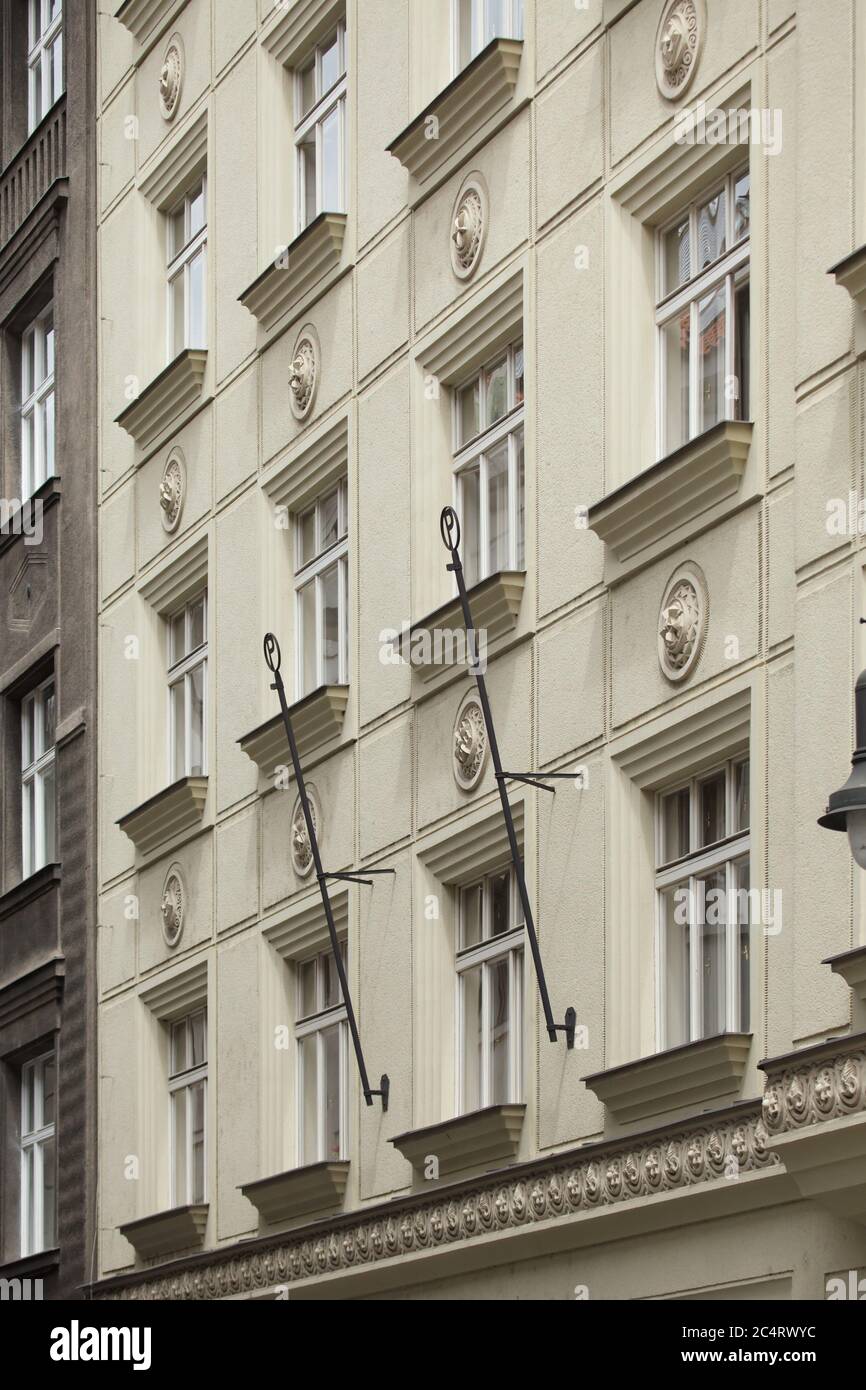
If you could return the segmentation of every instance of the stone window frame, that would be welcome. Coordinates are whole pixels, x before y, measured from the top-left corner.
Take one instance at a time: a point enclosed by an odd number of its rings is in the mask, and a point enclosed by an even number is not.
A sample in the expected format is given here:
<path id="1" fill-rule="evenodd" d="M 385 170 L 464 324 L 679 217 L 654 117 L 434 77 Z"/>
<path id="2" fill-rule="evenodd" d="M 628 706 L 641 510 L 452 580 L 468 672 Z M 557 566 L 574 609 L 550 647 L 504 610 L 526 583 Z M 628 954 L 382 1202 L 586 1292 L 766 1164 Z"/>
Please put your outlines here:
<path id="1" fill-rule="evenodd" d="M 450 32 L 452 77 L 456 77 L 490 43 L 496 38 L 524 40 L 524 0 L 451 0 Z M 504 3 L 510 12 L 502 33 L 494 33 L 488 19 L 489 8 L 496 3 Z M 468 53 L 464 51 L 465 15 L 467 5 L 469 9 L 471 30 Z"/>
<path id="2" fill-rule="evenodd" d="M 752 886 L 761 885 L 764 868 L 759 828 L 763 816 L 761 718 L 756 678 L 750 676 L 670 709 L 644 725 L 613 740 L 609 746 L 605 820 L 620 827 L 617 853 L 606 864 L 606 985 L 605 990 L 606 1068 L 621 1066 L 658 1054 L 660 1047 L 655 873 L 656 865 L 656 795 L 692 774 L 701 774 L 747 752 L 750 759 Z M 759 950 L 751 950 L 750 1022 L 752 1033 L 760 1032 Z M 759 940 L 753 932 L 753 947 Z"/>

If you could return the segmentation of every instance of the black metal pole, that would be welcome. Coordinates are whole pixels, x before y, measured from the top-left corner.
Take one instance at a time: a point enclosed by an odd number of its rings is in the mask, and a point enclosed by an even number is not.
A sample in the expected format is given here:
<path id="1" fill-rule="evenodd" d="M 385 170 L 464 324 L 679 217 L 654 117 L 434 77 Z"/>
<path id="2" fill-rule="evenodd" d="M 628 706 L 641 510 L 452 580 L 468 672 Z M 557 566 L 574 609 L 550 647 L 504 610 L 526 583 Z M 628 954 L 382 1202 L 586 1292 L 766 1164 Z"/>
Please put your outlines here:
<path id="1" fill-rule="evenodd" d="M 459 552 L 460 534 L 459 520 L 453 508 L 445 507 L 440 516 L 440 531 L 444 545 L 452 556 L 448 568 L 455 576 L 468 639 L 468 650 L 486 726 L 499 794 L 515 871 L 549 1039 L 555 1043 L 559 1031 L 565 1032 L 568 1048 L 573 1047 L 576 1014 L 572 1007 L 567 1010 L 565 1024 L 558 1025 L 554 1020 L 530 902 L 525 880 L 523 861 L 519 848 L 505 783 L 508 775 L 503 771 L 488 694 L 478 651 L 474 626 Z M 532 777 L 523 776 L 521 780 L 534 781 Z"/>
<path id="2" fill-rule="evenodd" d="M 275 636 L 269 632 L 264 639 L 265 660 L 275 679 L 271 688 L 277 692 L 286 733 L 323 905 L 332 949 L 339 978 L 366 1104 L 370 1107 L 374 1095 L 381 1095 L 383 1111 L 387 1111 L 390 1086 L 389 1078 L 383 1074 L 379 1090 L 371 1089 L 337 933 L 327 886 L 327 876 L 323 869 L 315 825 L 313 820 L 302 768 L 287 703 L 284 684 L 280 673 L 281 655 L 279 644 Z"/>

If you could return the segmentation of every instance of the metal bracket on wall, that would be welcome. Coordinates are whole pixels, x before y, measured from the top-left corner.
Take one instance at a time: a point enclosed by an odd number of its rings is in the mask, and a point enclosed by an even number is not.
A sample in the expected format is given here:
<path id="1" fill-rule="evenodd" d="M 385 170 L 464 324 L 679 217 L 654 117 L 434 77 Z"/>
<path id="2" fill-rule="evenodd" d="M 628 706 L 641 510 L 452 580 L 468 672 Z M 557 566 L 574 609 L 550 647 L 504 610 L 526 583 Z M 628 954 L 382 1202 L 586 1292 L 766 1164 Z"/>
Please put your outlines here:
<path id="1" fill-rule="evenodd" d="M 440 534 L 452 560 L 447 567 L 455 576 L 467 634 L 467 647 L 484 717 L 509 844 L 523 910 L 525 925 L 535 968 L 548 1037 L 553 1042 L 557 1041 L 557 1032 L 564 1032 L 568 1050 L 575 1046 L 576 1010 L 570 1006 L 566 1010 L 564 1023 L 554 1022 L 544 970 L 511 809 L 505 785 L 507 780 L 516 780 L 555 793 L 555 788 L 546 785 L 546 779 L 582 780 L 582 773 L 516 773 L 503 771 L 485 680 L 477 647 L 475 632 L 459 550 L 461 532 L 457 513 L 450 506 L 443 509 L 440 519 Z"/>
<path id="2" fill-rule="evenodd" d="M 331 944 L 356 1057 L 365 1101 L 368 1106 L 372 1105 L 374 1096 L 380 1096 L 383 1112 L 387 1112 L 390 1088 L 389 1076 L 382 1074 L 378 1090 L 371 1088 L 365 1062 L 327 885 L 329 879 L 373 885 L 369 875 L 395 874 L 395 869 L 364 869 L 361 873 L 347 872 L 327 872 L 323 869 L 315 824 L 313 818 L 280 670 L 281 664 L 281 653 L 278 641 L 271 632 L 264 637 L 264 652 L 266 663 L 274 678 L 271 688 L 277 692 L 289 745 L 291 757 L 326 919 Z"/>

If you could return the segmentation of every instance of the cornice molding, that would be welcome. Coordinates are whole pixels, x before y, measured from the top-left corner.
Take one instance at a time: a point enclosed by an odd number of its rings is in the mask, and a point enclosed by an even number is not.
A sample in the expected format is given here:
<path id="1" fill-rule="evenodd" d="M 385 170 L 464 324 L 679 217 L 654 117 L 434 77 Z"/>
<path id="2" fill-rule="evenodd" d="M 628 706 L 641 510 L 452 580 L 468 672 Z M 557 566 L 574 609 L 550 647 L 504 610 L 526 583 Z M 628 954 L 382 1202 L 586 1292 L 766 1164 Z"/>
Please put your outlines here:
<path id="1" fill-rule="evenodd" d="M 297 1217 L 341 1205 L 347 1184 L 349 1169 L 349 1160 L 327 1161 L 299 1168 L 239 1186 L 238 1190 L 252 1203 L 264 1221 L 271 1224 L 291 1220 Z"/>
<path id="2" fill-rule="evenodd" d="M 465 665 L 468 675 L 467 646 L 460 640 L 449 652 L 447 639 L 433 640 L 433 635 L 445 633 L 465 634 L 465 622 L 459 598 L 455 597 L 400 633 L 399 646 L 402 660 L 428 679 L 455 665 Z M 488 644 L 513 631 L 517 625 L 526 579 L 525 571 L 501 571 L 471 587 L 468 594 L 476 634 L 484 633 Z M 456 661 L 445 659 L 456 656 Z"/>
<path id="3" fill-rule="evenodd" d="M 186 348 L 162 370 L 116 418 L 115 423 L 127 432 L 141 448 L 147 448 L 172 426 L 185 411 L 198 402 L 201 395 L 208 355 L 207 350 Z"/>
<path id="4" fill-rule="evenodd" d="M 434 1156 L 438 1163 L 438 1173 L 444 1176 L 465 1169 L 514 1159 L 518 1151 L 526 1108 L 525 1104 L 503 1104 L 491 1106 L 426 1127 L 401 1134 L 388 1140 L 418 1172 L 424 1172 L 428 1159 Z"/>
<path id="5" fill-rule="evenodd" d="M 349 693 L 348 685 L 334 685 L 321 687 L 290 707 L 290 715 L 299 753 L 302 759 L 314 751 L 338 738 L 342 732 Z M 289 745 L 280 713 L 238 741 L 240 748 L 259 768 L 265 776 L 271 776 L 276 766 L 291 766 Z"/>
<path id="6" fill-rule="evenodd" d="M 854 302 L 861 310 L 866 309 L 866 244 L 857 249 L 830 268 L 828 274 L 833 275 L 837 284 L 846 290 Z"/>
<path id="7" fill-rule="evenodd" d="M 632 1062 L 583 1077 L 583 1082 L 609 1110 L 623 1123 L 650 1118 L 681 1107 L 697 1105 L 731 1095 L 741 1088 L 751 1045 L 751 1033 L 726 1033 L 655 1053 Z"/>
<path id="8" fill-rule="evenodd" d="M 323 212 L 266 268 L 239 298 L 239 302 L 256 318 L 265 330 L 269 330 L 327 277 L 340 267 L 347 222 L 346 214 Z"/>
<path id="9" fill-rule="evenodd" d="M 283 66 L 294 67 L 307 56 L 313 46 L 333 28 L 345 12 L 345 0 L 295 0 L 295 3 L 274 5 L 274 11 L 280 11 L 277 20 L 267 31 L 262 41 L 264 48 Z"/>
<path id="10" fill-rule="evenodd" d="M 172 1209 L 129 1222 L 118 1228 L 120 1233 L 134 1248 L 141 1258 L 150 1259 L 199 1246 L 203 1243 L 208 1213 L 208 1204 L 204 1203 Z"/>
<path id="11" fill-rule="evenodd" d="M 119 819 L 116 824 L 144 856 L 184 831 L 196 826 L 202 819 L 207 795 L 208 777 L 183 777 Z"/>

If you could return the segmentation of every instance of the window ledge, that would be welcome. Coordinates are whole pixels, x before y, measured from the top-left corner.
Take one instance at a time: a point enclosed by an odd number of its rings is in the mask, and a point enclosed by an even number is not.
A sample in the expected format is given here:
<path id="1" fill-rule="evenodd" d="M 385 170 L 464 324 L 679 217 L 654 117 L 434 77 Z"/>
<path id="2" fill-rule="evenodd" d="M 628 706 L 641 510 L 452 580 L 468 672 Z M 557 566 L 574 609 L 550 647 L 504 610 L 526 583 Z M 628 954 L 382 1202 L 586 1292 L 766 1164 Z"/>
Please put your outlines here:
<path id="1" fill-rule="evenodd" d="M 742 1083 L 751 1043 L 751 1033 L 727 1033 L 693 1042 L 582 1078 L 584 1083 L 619 1121 L 626 1123 L 688 1106 L 701 1104 L 738 1091 Z"/>
<path id="2" fill-rule="evenodd" d="M 297 0 L 292 6 L 274 1 L 274 10 L 279 12 L 279 17 L 263 38 L 263 46 L 283 66 L 294 67 L 309 53 L 313 46 L 333 28 L 345 9 L 344 0 Z"/>
<path id="3" fill-rule="evenodd" d="M 61 881 L 61 864 L 52 863 L 35 872 L 0 896 L 0 922 L 29 906 L 40 897 L 58 887 Z"/>
<path id="4" fill-rule="evenodd" d="M 16 1280 L 42 1279 L 56 1272 L 60 1264 L 60 1248 L 56 1247 L 25 1257 L 21 1257 L 0 1265 L 0 1280 Z"/>
<path id="5" fill-rule="evenodd" d="M 133 36 L 139 43 L 143 42 L 151 32 L 161 24 L 176 4 L 176 0 L 125 0 L 114 12 L 114 16 Z"/>
<path id="6" fill-rule="evenodd" d="M 349 1160 L 337 1161 L 326 1161 L 306 1166 L 240 1186 L 239 1190 L 254 1205 L 266 1224 L 274 1224 L 318 1211 L 342 1205 L 348 1178 Z"/>
<path id="7" fill-rule="evenodd" d="M 291 706 L 289 711 L 299 753 L 302 758 L 323 745 L 339 737 L 342 730 L 348 698 L 349 686 L 323 686 Z M 270 776 L 277 765 L 290 765 L 291 757 L 282 717 L 278 714 L 238 741 L 241 749 L 266 775 Z"/>
<path id="8" fill-rule="evenodd" d="M 511 100 L 516 88 L 523 46 L 523 41 L 500 38 L 492 41 L 435 98 L 388 147 L 387 152 L 395 156 L 411 175 L 420 181 L 425 180 L 468 140 L 481 129 L 488 119 Z M 437 138 L 430 138 L 431 122 L 438 124 Z"/>
<path id="9" fill-rule="evenodd" d="M 828 273 L 833 275 L 837 284 L 845 289 L 860 309 L 866 309 L 866 244 L 831 267 Z"/>
<path id="10" fill-rule="evenodd" d="M 746 467 L 753 430 L 752 422 L 723 421 L 687 443 L 618 488 L 589 509 L 588 526 L 613 552 L 619 561 L 625 561 L 652 544 L 667 537 L 679 527 L 693 521 L 717 503 L 737 493 Z"/>
<path id="11" fill-rule="evenodd" d="M 202 819 L 209 781 L 206 776 L 184 777 L 157 794 L 116 822 L 121 831 L 128 836 L 140 853 L 146 854 L 179 833 L 192 827 Z"/>
<path id="12" fill-rule="evenodd" d="M 239 302 L 268 330 L 319 282 L 340 265 L 347 221 L 346 214 L 322 212 L 288 247 L 283 257 L 269 265 L 240 297 Z"/>
<path id="13" fill-rule="evenodd" d="M 59 503 L 62 495 L 62 486 L 60 477 L 54 474 L 38 487 L 28 499 L 15 499 L 19 505 L 10 514 L 5 525 L 0 530 L 0 555 L 13 546 L 17 540 L 28 541 L 24 525 L 30 526 L 33 518 L 33 505 L 39 502 L 43 515 L 51 507 Z"/>
<path id="14" fill-rule="evenodd" d="M 142 1259 L 154 1258 L 203 1245 L 209 1208 L 207 1202 L 175 1208 L 127 1223 L 118 1228 L 120 1233 L 131 1244 Z"/>
<path id="15" fill-rule="evenodd" d="M 423 619 L 416 622 L 401 634 L 400 651 L 402 659 L 413 668 L 427 672 L 435 672 L 442 667 L 465 665 L 466 648 L 443 640 L 423 641 L 425 634 L 466 632 L 460 598 L 455 597 Z M 526 579 L 525 571 L 501 571 L 470 588 L 468 594 L 475 631 L 485 633 L 487 644 L 516 628 Z"/>
<path id="16" fill-rule="evenodd" d="M 516 1159 L 526 1108 L 524 1103 L 492 1106 L 431 1126 L 399 1135 L 389 1140 L 417 1171 L 423 1172 L 427 1158 L 435 1156 L 438 1161 L 440 1177 L 467 1168 Z"/>
<path id="17" fill-rule="evenodd" d="M 829 966 L 833 973 L 839 975 L 849 987 L 862 1001 L 866 1004 L 866 946 L 860 946 L 851 950 L 827 958 L 821 963 Z"/>
<path id="18" fill-rule="evenodd" d="M 186 348 L 160 372 L 116 419 L 116 423 L 128 433 L 140 446 L 145 447 L 153 442 L 187 409 L 197 401 L 201 394 L 208 355 L 206 350 Z"/>

